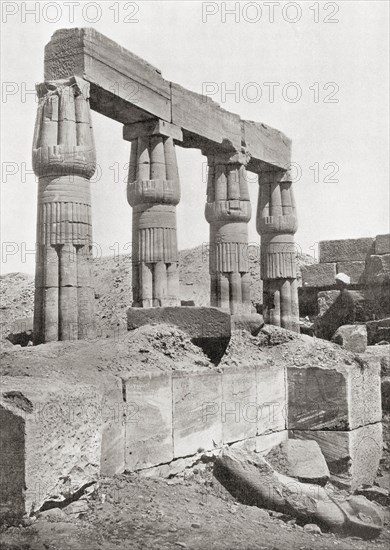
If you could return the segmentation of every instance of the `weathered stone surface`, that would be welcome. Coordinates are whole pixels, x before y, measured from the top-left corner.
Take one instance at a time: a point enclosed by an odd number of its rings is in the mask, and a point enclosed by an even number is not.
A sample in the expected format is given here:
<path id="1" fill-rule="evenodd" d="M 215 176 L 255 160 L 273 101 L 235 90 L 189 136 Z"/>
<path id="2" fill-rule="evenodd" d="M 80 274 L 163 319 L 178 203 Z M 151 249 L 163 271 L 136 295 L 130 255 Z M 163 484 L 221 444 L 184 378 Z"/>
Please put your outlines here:
<path id="1" fill-rule="evenodd" d="M 355 496 L 344 499 L 338 498 L 336 502 L 323 488 L 317 485 L 302 483 L 273 469 L 265 459 L 258 455 L 238 449 L 229 448 L 222 451 L 215 463 L 214 474 L 217 478 L 235 498 L 248 505 L 255 505 L 291 515 L 305 521 L 316 521 L 327 526 L 331 531 L 343 531 L 347 534 L 353 534 L 367 538 L 373 538 L 379 535 L 383 526 L 383 519 L 377 506 L 361 496 Z"/>
<path id="2" fill-rule="evenodd" d="M 335 265 L 337 265 L 337 273 L 344 273 L 350 277 L 350 284 L 355 285 L 360 284 L 364 284 L 365 280 L 364 274 L 365 275 L 366 261 L 346 261 L 344 262 L 339 262 Z"/>
<path id="3" fill-rule="evenodd" d="M 287 403 L 287 397 L 286 374 L 284 367 L 274 364 L 261 364 L 256 367 L 257 404 L 258 408 L 257 434 L 260 435 L 269 432 L 280 431 L 286 429 Z"/>
<path id="4" fill-rule="evenodd" d="M 324 457 L 317 442 L 292 439 L 290 439 L 280 445 L 280 451 L 287 461 L 285 474 L 305 482 L 310 482 L 325 484 L 329 477 L 329 470 Z"/>
<path id="5" fill-rule="evenodd" d="M 288 430 L 283 430 L 281 431 L 271 432 L 271 433 L 260 435 L 255 438 L 255 451 L 262 455 L 267 455 L 272 449 L 274 447 L 288 440 Z"/>
<path id="6" fill-rule="evenodd" d="M 374 424 L 368 425 L 349 431 L 325 431 L 319 430 L 305 431 L 293 430 L 293 436 L 300 439 L 307 439 L 317 441 L 325 458 L 331 474 L 331 481 L 354 490 L 361 485 L 370 485 L 374 482 L 382 453 L 382 424 L 379 422 Z"/>
<path id="7" fill-rule="evenodd" d="M 62 501 L 88 483 L 97 479 L 99 475 L 102 437 L 102 407 L 101 396 L 95 387 L 82 384 L 75 385 L 51 382 L 46 379 L 18 377 L 3 377 L 1 387 L 1 404 L 0 409 L 1 421 L 1 470 L 2 516 L 13 520 L 26 513 L 38 510 L 46 500 L 55 500 Z"/>
<path id="8" fill-rule="evenodd" d="M 159 375 L 146 375 L 129 378 L 123 381 L 126 395 L 126 433 L 125 466 L 126 470 L 132 471 L 172 461 L 173 457 L 172 416 L 172 378 L 170 373 L 164 373 Z"/>
<path id="9" fill-rule="evenodd" d="M 382 406 L 383 410 L 389 412 L 390 410 L 390 376 L 386 376 L 388 377 L 383 378 L 381 382 L 381 386 Z"/>
<path id="10" fill-rule="evenodd" d="M 335 301 L 341 292 L 337 290 L 330 290 L 328 291 L 322 291 L 318 292 L 317 301 L 318 299 L 318 313 L 320 316 L 324 314 Z"/>
<path id="11" fill-rule="evenodd" d="M 369 424 L 381 421 L 380 378 L 380 365 L 378 359 L 372 358 L 359 364 L 351 360 L 349 365 L 341 363 L 337 368 L 328 369 L 325 367 L 297 368 L 287 367 L 288 399 L 288 428 L 292 429 L 317 430 L 325 429 L 330 430 L 351 430 Z"/>
<path id="12" fill-rule="evenodd" d="M 222 385 L 221 374 L 217 372 L 209 372 L 189 375 L 181 373 L 173 373 L 173 432 L 174 458 L 182 457 L 197 453 L 201 449 L 209 449 L 220 446 L 222 441 L 222 423 L 221 419 L 222 401 Z"/>
<path id="13" fill-rule="evenodd" d="M 378 279 L 384 279 L 382 278 L 390 273 L 390 254 L 384 254 L 382 255 L 371 255 L 367 263 L 367 280 L 368 284 L 375 284 Z"/>
<path id="14" fill-rule="evenodd" d="M 256 436 L 259 410 L 257 405 L 256 386 L 256 373 L 254 367 L 240 367 L 238 368 L 228 368 L 223 371 L 222 376 L 222 398 L 220 416 L 222 424 L 223 443 L 229 443 L 245 439 Z"/>
<path id="15" fill-rule="evenodd" d="M 319 314 L 314 323 L 314 333 L 317 337 L 330 340 L 338 328 L 343 325 L 353 324 L 359 321 L 365 321 L 365 310 L 366 302 L 364 294 L 358 291 L 350 291 L 345 289 L 340 292 L 336 291 L 323 291 L 318 293 L 318 298 Z"/>
<path id="16" fill-rule="evenodd" d="M 245 330 L 250 333 L 254 336 L 256 336 L 264 325 L 263 316 L 259 314 L 255 313 L 250 314 L 232 315 L 231 319 L 232 325 L 232 330 Z"/>
<path id="17" fill-rule="evenodd" d="M 148 324 L 170 324 L 176 326 L 185 332 L 192 338 L 212 338 L 229 337 L 231 334 L 231 321 L 229 312 L 215 308 L 183 306 L 179 307 L 143 308 L 128 308 L 127 315 L 128 330 L 133 330 Z"/>
<path id="18" fill-rule="evenodd" d="M 129 414 L 123 399 L 122 383 L 118 378 L 111 376 L 106 376 L 101 380 L 101 384 L 104 389 L 101 402 L 101 415 L 98 410 L 96 411 L 101 422 L 102 438 L 100 457 L 100 471 L 101 475 L 110 476 L 123 472 L 125 468 L 125 454 L 124 450 L 126 441 L 125 437 L 126 433 L 126 424 Z"/>
<path id="19" fill-rule="evenodd" d="M 319 263 L 315 264 L 301 267 L 302 281 L 302 287 L 327 287 L 335 285 L 336 267 L 336 263 Z"/>
<path id="20" fill-rule="evenodd" d="M 357 353 L 364 353 L 367 347 L 367 330 L 365 325 L 344 325 L 339 327 L 332 337 L 331 341 L 350 351 Z"/>
<path id="21" fill-rule="evenodd" d="M 386 234 L 382 235 L 377 235 L 375 239 L 375 254 L 390 254 L 390 234 Z"/>
<path id="22" fill-rule="evenodd" d="M 319 244 L 319 259 L 320 263 L 333 262 L 361 261 L 365 261 L 368 255 L 374 251 L 374 238 L 362 238 L 360 239 L 351 239 L 339 240 L 321 241 Z"/>
<path id="23" fill-rule="evenodd" d="M 11 328 L 9 332 L 6 337 L 8 341 L 15 345 L 27 346 L 32 341 L 33 337 L 33 317 L 27 318 L 18 318 L 13 320 Z"/>

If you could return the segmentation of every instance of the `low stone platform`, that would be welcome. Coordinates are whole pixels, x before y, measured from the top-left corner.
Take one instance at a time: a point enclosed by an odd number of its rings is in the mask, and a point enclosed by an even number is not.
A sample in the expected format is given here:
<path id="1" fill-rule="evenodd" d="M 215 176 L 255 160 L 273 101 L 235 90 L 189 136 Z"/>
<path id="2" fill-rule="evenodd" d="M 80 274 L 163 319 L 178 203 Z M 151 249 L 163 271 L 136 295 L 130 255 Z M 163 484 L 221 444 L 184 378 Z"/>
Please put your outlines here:
<path id="1" fill-rule="evenodd" d="M 127 326 L 128 330 L 134 330 L 146 325 L 162 324 L 173 325 L 185 332 L 193 339 L 210 338 L 229 338 L 231 334 L 231 316 L 229 311 L 211 307 L 204 307 L 183 306 L 179 307 L 166 307 L 144 308 L 131 307 L 127 311 Z"/>

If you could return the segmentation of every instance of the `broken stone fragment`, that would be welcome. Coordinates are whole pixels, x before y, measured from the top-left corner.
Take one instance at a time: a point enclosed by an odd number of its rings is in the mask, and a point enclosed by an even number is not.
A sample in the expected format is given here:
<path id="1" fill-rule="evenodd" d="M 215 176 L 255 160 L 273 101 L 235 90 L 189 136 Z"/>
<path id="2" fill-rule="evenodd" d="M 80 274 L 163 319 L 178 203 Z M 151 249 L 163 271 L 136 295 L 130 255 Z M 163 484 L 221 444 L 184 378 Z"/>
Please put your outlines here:
<path id="1" fill-rule="evenodd" d="M 243 503 L 263 507 L 290 515 L 306 521 L 315 522 L 334 532 L 343 532 L 350 535 L 355 535 L 365 538 L 376 538 L 380 533 L 383 526 L 383 520 L 379 507 L 361 496 L 355 496 L 344 499 L 337 500 L 318 485 L 302 483 L 278 472 L 262 457 L 253 453 L 237 449 L 228 448 L 223 450 L 215 462 L 214 475 L 230 493 Z"/>
<path id="2" fill-rule="evenodd" d="M 357 353 L 365 353 L 367 346 L 367 328 L 363 325 L 345 325 L 338 328 L 332 337 L 331 341 L 350 351 Z"/>
<path id="3" fill-rule="evenodd" d="M 325 485 L 330 476 L 329 470 L 324 457 L 317 442 L 312 440 L 299 440 L 289 439 L 271 451 L 267 458 L 270 463 L 282 473 L 298 479 L 303 482 L 310 482 Z M 284 463 L 284 468 L 279 467 Z"/>

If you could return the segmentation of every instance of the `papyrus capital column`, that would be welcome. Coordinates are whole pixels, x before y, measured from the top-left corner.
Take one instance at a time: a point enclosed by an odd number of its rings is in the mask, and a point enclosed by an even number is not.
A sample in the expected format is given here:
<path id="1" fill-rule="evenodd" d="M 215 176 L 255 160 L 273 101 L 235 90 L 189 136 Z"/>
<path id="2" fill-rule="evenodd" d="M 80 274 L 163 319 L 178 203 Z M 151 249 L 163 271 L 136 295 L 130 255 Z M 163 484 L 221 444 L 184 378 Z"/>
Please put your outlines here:
<path id="1" fill-rule="evenodd" d="M 124 127 L 124 139 L 131 141 L 131 148 L 127 192 L 128 201 L 133 210 L 132 223 L 132 267 L 133 307 L 180 306 L 176 213 L 176 206 L 180 200 L 180 187 L 175 148 L 175 140 L 182 140 L 181 129 L 160 120 L 154 120 L 143 123 L 130 124 Z"/>
<path id="2" fill-rule="evenodd" d="M 48 81 L 37 86 L 39 101 L 34 135 L 32 159 L 34 171 L 39 178 L 38 190 L 37 245 L 34 316 L 34 340 L 36 344 L 50 341 L 86 338 L 94 325 L 94 294 L 91 282 L 90 267 L 92 234 L 90 180 L 96 169 L 96 159 L 89 104 L 89 84 L 81 79 L 74 77 L 64 80 Z"/>
<path id="3" fill-rule="evenodd" d="M 293 192 L 291 177 L 288 171 L 276 170 L 270 170 L 259 175 L 259 193 L 257 217 L 257 230 L 261 237 L 261 277 L 263 281 L 263 313 L 265 322 L 299 332 L 299 319 L 296 269 L 296 250 L 294 240 L 294 235 L 298 226 L 296 208 Z"/>
<path id="4" fill-rule="evenodd" d="M 212 306 L 230 309 L 231 313 L 251 313 L 250 288 L 250 280 L 248 260 L 248 232 L 247 225 L 251 217 L 251 205 L 248 191 L 246 167 L 250 157 L 244 152 L 237 152 L 232 154 L 208 154 L 208 171 L 207 200 L 205 210 L 205 216 L 210 225 L 210 247 L 209 256 L 210 288 L 210 302 Z"/>

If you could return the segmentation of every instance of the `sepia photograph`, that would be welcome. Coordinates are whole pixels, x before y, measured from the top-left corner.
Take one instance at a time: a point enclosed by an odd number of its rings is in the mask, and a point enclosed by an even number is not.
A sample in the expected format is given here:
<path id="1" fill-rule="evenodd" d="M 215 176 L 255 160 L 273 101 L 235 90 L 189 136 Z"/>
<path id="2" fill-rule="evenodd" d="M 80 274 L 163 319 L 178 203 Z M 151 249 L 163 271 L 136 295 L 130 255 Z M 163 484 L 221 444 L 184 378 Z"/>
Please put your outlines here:
<path id="1" fill-rule="evenodd" d="M 390 546 L 390 347 L 389 0 L 206 1 L 196 0 L 1 0 L 1 232 L 0 281 L 0 550 L 384 550 Z"/>

